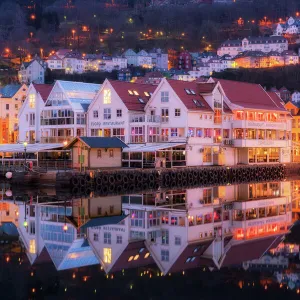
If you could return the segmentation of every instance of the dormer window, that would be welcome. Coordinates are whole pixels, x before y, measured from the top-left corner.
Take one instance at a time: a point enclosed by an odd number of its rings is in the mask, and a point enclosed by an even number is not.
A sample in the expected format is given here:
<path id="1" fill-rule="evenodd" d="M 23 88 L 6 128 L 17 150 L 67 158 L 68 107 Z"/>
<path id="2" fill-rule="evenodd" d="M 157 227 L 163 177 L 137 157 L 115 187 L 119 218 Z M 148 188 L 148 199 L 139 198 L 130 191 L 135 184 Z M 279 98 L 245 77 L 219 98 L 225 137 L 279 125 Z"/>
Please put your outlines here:
<path id="1" fill-rule="evenodd" d="M 133 91 L 134 95 L 138 96 L 140 94 L 135 90 Z"/>
<path id="2" fill-rule="evenodd" d="M 128 90 L 128 93 L 131 95 L 133 95 L 133 92 L 130 90 Z"/>

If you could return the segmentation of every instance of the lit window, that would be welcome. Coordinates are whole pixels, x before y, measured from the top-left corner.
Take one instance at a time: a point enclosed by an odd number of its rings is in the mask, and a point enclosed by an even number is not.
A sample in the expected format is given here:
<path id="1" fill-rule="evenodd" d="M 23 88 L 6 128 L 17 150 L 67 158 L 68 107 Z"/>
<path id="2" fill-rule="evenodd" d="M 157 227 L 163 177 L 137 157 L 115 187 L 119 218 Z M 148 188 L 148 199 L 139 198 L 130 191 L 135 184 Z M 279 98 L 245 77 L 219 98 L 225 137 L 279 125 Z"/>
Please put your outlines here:
<path id="1" fill-rule="evenodd" d="M 144 92 L 145 96 L 149 97 L 150 95 L 148 92 Z"/>
<path id="2" fill-rule="evenodd" d="M 128 90 L 128 93 L 131 95 L 133 95 L 133 92 L 130 90 Z"/>
<path id="3" fill-rule="evenodd" d="M 35 94 L 30 94 L 29 97 L 29 107 L 31 108 L 35 108 Z"/>
<path id="4" fill-rule="evenodd" d="M 34 254 L 36 253 L 36 245 L 35 240 L 30 240 L 29 249 L 29 253 Z"/>
<path id="5" fill-rule="evenodd" d="M 135 90 L 133 91 L 134 95 L 138 96 L 140 94 Z"/>
<path id="6" fill-rule="evenodd" d="M 151 255 L 149 254 L 151 253 L 147 252 L 144 257 L 145 259 L 149 257 Z"/>
<path id="7" fill-rule="evenodd" d="M 104 263 L 110 264 L 112 260 L 112 253 L 111 248 L 105 248 L 103 249 L 104 259 Z"/>
<path id="8" fill-rule="evenodd" d="M 132 256 L 130 256 L 128 260 L 128 262 L 132 261 L 134 257 Z"/>
<path id="9" fill-rule="evenodd" d="M 111 90 L 107 89 L 105 89 L 104 92 L 104 104 L 110 104 L 111 102 Z"/>
<path id="10" fill-rule="evenodd" d="M 139 258 L 139 254 L 135 255 L 134 259 L 135 261 Z"/>

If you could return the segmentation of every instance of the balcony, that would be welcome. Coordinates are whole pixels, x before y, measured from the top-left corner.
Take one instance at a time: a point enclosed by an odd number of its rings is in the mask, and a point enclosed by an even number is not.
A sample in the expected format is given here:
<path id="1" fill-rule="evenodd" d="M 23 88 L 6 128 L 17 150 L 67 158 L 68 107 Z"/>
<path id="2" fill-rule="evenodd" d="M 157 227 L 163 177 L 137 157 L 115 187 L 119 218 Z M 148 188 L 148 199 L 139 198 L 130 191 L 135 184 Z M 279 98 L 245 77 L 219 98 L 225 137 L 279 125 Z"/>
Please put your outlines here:
<path id="1" fill-rule="evenodd" d="M 62 143 L 62 145 L 65 141 L 69 142 L 74 138 L 70 136 L 53 136 L 51 137 L 41 137 L 41 143 Z"/>
<path id="2" fill-rule="evenodd" d="M 139 114 L 137 115 L 131 115 L 130 118 L 130 123 L 146 123 L 144 122 L 151 123 L 160 123 L 161 121 L 161 120 L 160 116 L 156 115 L 149 115 Z"/>
<path id="3" fill-rule="evenodd" d="M 233 128 L 245 128 L 260 129 L 264 129 L 283 130 L 288 130 L 286 120 L 282 119 L 280 119 L 276 122 L 265 121 L 247 120 L 235 120 L 232 122 L 233 126 Z"/>
<path id="4" fill-rule="evenodd" d="M 290 147 L 291 145 L 291 141 L 289 140 L 272 140 L 254 139 L 235 139 L 231 141 L 230 140 L 229 146 L 230 144 L 230 143 L 235 147 L 255 148 L 258 147 L 276 147 L 281 148 Z"/>

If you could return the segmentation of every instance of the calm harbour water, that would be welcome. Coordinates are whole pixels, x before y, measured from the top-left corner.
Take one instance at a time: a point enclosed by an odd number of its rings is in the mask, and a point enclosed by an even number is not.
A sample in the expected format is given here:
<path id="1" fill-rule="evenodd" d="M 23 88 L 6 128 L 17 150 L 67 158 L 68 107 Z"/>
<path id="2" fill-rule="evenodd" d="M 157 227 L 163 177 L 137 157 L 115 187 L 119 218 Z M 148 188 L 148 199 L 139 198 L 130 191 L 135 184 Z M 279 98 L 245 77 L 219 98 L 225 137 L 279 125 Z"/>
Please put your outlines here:
<path id="1" fill-rule="evenodd" d="M 300 180 L 282 182 L 258 183 L 186 189 L 161 190 L 143 194 L 72 197 L 66 193 L 62 194 L 50 188 L 37 191 L 23 191 L 5 186 L 3 198 L 0 202 L 1 212 L 0 277 L 1 299 L 186 299 L 190 297 L 201 299 L 281 299 L 299 299 L 300 279 L 299 245 L 300 241 L 300 227 L 297 223 Z M 16 224 L 17 230 L 9 224 Z"/>

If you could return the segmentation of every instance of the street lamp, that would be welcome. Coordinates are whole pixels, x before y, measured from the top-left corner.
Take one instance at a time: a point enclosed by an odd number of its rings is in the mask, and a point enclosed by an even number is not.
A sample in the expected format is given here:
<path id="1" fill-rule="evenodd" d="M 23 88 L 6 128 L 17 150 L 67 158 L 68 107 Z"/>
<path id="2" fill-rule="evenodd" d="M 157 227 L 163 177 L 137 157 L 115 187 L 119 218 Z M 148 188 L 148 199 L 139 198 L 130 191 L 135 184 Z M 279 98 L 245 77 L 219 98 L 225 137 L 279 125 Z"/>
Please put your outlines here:
<path id="1" fill-rule="evenodd" d="M 64 164 L 64 169 L 66 172 L 66 152 L 63 152 Z M 68 143 L 69 142 L 65 141 L 63 143 L 64 147 L 66 147 Z"/>
<path id="2" fill-rule="evenodd" d="M 75 34 L 76 30 L 73 29 L 72 32 L 73 35 L 73 39 L 75 39 Z"/>
<path id="3" fill-rule="evenodd" d="M 25 160 L 24 164 L 26 169 L 26 152 L 28 143 L 26 142 L 23 143 L 24 147 L 24 153 L 25 159 L 23 160 Z"/>

